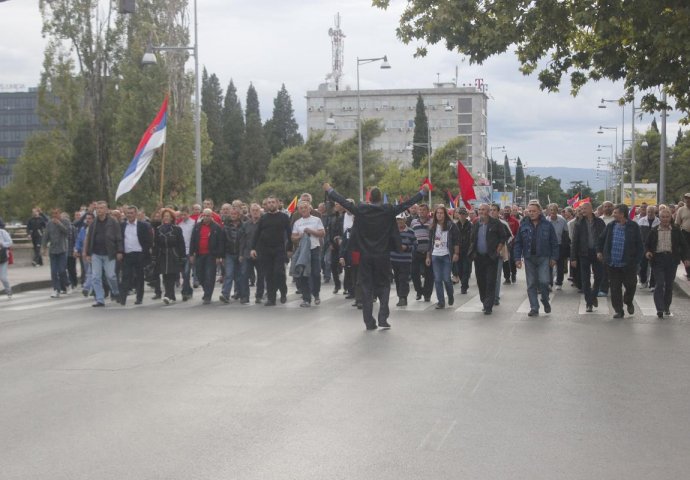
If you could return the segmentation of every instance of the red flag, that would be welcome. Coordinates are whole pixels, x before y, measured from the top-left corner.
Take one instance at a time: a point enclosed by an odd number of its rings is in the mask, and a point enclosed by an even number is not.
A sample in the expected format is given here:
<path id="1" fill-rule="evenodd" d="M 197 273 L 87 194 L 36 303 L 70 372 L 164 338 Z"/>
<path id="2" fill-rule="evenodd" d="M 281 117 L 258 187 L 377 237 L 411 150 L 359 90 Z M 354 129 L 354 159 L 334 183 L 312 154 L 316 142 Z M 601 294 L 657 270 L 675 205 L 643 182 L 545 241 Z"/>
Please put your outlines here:
<path id="1" fill-rule="evenodd" d="M 476 197 L 474 189 L 474 180 L 471 175 L 462 163 L 461 161 L 457 161 L 457 179 L 462 197 L 467 209 L 471 208 L 469 201 L 472 200 L 476 200 Z"/>
<path id="2" fill-rule="evenodd" d="M 365 200 L 368 204 L 371 200 L 371 190 L 369 189 L 367 189 L 367 191 L 365 195 Z"/>
<path id="3" fill-rule="evenodd" d="M 293 214 L 296 209 L 296 208 L 298 201 L 298 196 L 295 196 L 294 198 L 289 205 L 288 204 L 287 211 L 291 214 Z"/>
<path id="4" fill-rule="evenodd" d="M 425 185 L 427 185 L 429 189 L 429 191 L 433 191 L 433 186 L 428 177 L 425 177 L 420 187 L 420 188 L 424 186 Z"/>
<path id="5" fill-rule="evenodd" d="M 573 208 L 577 208 L 586 203 L 591 203 L 590 197 L 588 197 L 581 200 L 576 201 L 573 205 Z"/>
<path id="6" fill-rule="evenodd" d="M 636 205 L 635 207 L 634 205 L 629 214 L 629 218 L 632 219 L 634 219 L 636 215 Z"/>

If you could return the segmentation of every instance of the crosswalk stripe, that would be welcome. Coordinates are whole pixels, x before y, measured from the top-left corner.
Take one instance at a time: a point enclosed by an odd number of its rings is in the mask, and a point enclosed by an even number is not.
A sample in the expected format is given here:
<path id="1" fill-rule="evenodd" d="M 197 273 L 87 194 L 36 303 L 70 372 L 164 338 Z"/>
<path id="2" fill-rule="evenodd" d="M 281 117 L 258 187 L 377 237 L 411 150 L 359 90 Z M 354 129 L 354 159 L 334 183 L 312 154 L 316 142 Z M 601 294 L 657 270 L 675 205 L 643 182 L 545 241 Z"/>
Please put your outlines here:
<path id="1" fill-rule="evenodd" d="M 598 305 L 600 305 L 592 310 L 594 311 L 590 313 L 586 312 L 586 301 L 583 294 L 579 294 L 580 298 L 578 314 L 583 315 L 610 315 L 611 313 L 609 307 L 608 300 L 605 296 L 598 299 Z"/>
<path id="2" fill-rule="evenodd" d="M 656 307 L 654 301 L 653 294 L 650 292 L 637 292 L 634 298 L 634 300 L 643 316 L 656 316 Z"/>
<path id="3" fill-rule="evenodd" d="M 454 310 L 457 312 L 482 312 L 483 305 L 480 299 L 480 295 L 479 294 L 472 296 L 469 300 L 459 307 Z"/>

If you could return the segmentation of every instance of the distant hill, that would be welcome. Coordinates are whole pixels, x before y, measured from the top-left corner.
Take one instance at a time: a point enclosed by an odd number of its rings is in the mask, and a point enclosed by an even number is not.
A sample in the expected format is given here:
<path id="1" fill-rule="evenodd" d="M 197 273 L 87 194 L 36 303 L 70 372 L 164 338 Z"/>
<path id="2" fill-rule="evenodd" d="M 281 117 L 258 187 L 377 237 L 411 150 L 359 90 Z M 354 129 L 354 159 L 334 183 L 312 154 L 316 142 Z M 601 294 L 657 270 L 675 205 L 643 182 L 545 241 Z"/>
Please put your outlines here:
<path id="1" fill-rule="evenodd" d="M 542 178 L 551 177 L 561 180 L 561 187 L 564 191 L 570 188 L 570 182 L 579 181 L 588 182 L 593 191 L 596 192 L 605 189 L 606 185 L 605 177 L 602 175 L 598 181 L 596 178 L 596 170 L 592 168 L 547 167 L 528 167 L 528 173 L 538 175 Z M 514 176 L 514 167 L 513 172 Z"/>

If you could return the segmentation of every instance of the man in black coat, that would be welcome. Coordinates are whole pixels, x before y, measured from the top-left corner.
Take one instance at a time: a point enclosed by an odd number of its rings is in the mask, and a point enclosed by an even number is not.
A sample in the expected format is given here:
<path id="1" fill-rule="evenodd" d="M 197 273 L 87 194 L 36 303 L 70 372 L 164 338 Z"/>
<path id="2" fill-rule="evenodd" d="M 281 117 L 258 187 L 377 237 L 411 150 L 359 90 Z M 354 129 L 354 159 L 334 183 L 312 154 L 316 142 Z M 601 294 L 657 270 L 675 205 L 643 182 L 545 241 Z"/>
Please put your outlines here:
<path id="1" fill-rule="evenodd" d="M 388 302 L 390 293 L 390 280 L 391 268 L 390 259 L 391 241 L 397 233 L 396 216 L 424 198 L 424 194 L 428 191 L 428 186 L 424 185 L 421 191 L 405 202 L 398 205 L 383 204 L 381 191 L 377 188 L 373 188 L 370 192 L 370 203 L 360 203 L 356 205 L 348 200 L 333 189 L 328 183 L 324 183 L 323 188 L 327 193 L 329 198 L 338 203 L 355 216 L 354 223 L 354 237 L 360 251 L 360 258 L 358 278 L 362 288 L 363 318 L 367 330 L 374 330 L 378 328 L 389 329 L 390 325 L 387 321 L 389 314 Z M 380 304 L 378 319 L 378 327 L 372 313 L 374 296 L 378 297 Z"/>
<path id="2" fill-rule="evenodd" d="M 484 314 L 491 315 L 495 301 L 495 290 L 498 271 L 498 259 L 505 243 L 509 237 L 507 229 L 499 220 L 490 216 L 490 207 L 486 204 L 480 204 L 479 209 L 479 218 L 472 228 L 469 253 L 470 258 L 474 260 L 477 283 Z"/>
<path id="3" fill-rule="evenodd" d="M 190 243 L 189 258 L 190 264 L 196 268 L 196 277 L 199 281 L 202 287 L 204 293 L 203 298 L 203 304 L 210 304 L 215 285 L 217 264 L 220 264 L 224 255 L 224 244 L 223 231 L 219 225 L 213 220 L 213 211 L 207 207 L 200 215 L 200 219 L 194 227 L 192 234 Z"/>
<path id="4" fill-rule="evenodd" d="M 570 251 L 571 265 L 579 271 L 579 277 L 586 303 L 586 312 L 592 312 L 594 307 L 598 307 L 598 295 L 603 275 L 604 264 L 597 258 L 596 248 L 600 238 L 606 228 L 604 221 L 594 215 L 591 203 L 584 203 L 580 208 L 582 216 L 575 223 L 573 230 L 573 237 L 571 241 Z M 594 283 L 591 281 L 593 273 Z"/>
<path id="5" fill-rule="evenodd" d="M 122 276 L 120 286 L 120 302 L 124 307 L 130 289 L 134 287 L 136 294 L 135 306 L 142 303 L 144 291 L 144 266 L 151 262 L 152 230 L 150 223 L 137 220 L 138 210 L 136 206 L 131 205 L 125 208 L 126 221 L 120 224 L 122 233 L 124 248 L 124 254 L 122 266 Z"/>

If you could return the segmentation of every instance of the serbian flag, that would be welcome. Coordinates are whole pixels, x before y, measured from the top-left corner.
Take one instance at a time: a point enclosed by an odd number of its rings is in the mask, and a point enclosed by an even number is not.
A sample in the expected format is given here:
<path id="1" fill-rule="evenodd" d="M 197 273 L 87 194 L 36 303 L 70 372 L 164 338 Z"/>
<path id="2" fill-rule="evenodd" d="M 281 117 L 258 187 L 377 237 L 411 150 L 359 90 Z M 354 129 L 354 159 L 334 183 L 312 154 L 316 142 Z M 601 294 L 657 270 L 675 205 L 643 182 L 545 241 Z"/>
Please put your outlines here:
<path id="1" fill-rule="evenodd" d="M 295 196 L 288 206 L 287 209 L 287 211 L 291 214 L 293 214 L 296 209 L 298 201 L 298 196 Z"/>
<path id="2" fill-rule="evenodd" d="M 117 190 L 115 199 L 132 190 L 143 174 L 148 166 L 156 150 L 162 146 L 166 140 L 167 113 L 168 99 L 167 94 L 162 105 L 155 118 L 144 133 L 136 150 L 133 159 L 126 170 Z"/>
<path id="3" fill-rule="evenodd" d="M 568 200 L 567 199 L 567 203 L 569 206 L 573 206 L 578 200 L 579 202 L 580 193 L 576 193 L 575 196 Z"/>
<path id="4" fill-rule="evenodd" d="M 591 203 L 590 197 L 586 197 L 585 199 L 579 200 L 572 204 L 573 208 L 577 208 L 586 203 Z"/>
<path id="5" fill-rule="evenodd" d="M 420 189 L 425 185 L 427 185 L 429 189 L 429 191 L 433 191 L 433 186 L 428 177 L 425 177 L 420 187 Z"/>
<path id="6" fill-rule="evenodd" d="M 471 175 L 462 163 L 461 161 L 457 161 L 457 179 L 461 195 L 467 209 L 471 208 L 470 200 L 476 200 L 476 197 L 474 189 L 474 180 Z"/>
<path id="7" fill-rule="evenodd" d="M 456 207 L 454 196 L 449 192 L 451 191 L 447 191 L 447 193 L 449 200 L 449 204 L 451 209 L 455 209 Z"/>

